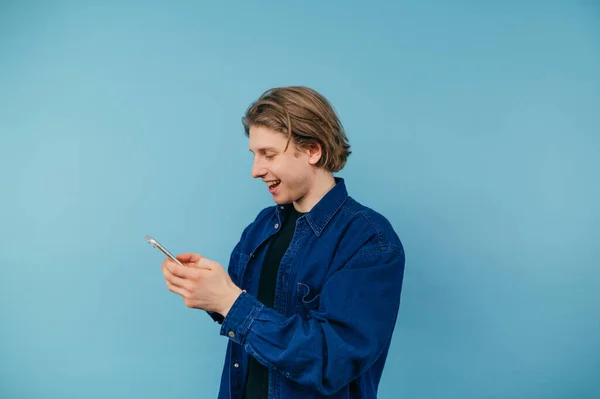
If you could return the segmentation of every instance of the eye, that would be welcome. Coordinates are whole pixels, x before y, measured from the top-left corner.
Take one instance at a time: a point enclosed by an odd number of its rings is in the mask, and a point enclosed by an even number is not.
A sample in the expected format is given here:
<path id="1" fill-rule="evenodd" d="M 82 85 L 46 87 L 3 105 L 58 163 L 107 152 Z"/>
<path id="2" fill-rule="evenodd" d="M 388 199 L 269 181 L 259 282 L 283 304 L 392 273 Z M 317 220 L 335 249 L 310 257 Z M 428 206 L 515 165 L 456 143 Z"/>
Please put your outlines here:
<path id="1" fill-rule="evenodd" d="M 265 155 L 265 159 L 270 160 L 272 160 L 273 159 L 275 155 Z"/>

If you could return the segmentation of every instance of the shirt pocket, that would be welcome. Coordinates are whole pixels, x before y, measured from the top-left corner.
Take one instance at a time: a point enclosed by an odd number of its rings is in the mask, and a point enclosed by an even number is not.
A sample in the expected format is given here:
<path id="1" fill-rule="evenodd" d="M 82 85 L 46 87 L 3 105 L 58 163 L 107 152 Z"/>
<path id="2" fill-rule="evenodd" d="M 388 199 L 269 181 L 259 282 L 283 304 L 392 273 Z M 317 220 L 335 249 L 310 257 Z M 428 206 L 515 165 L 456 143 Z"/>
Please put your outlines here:
<path id="1" fill-rule="evenodd" d="M 307 317 L 310 311 L 318 309 L 320 302 L 320 292 L 306 284 L 300 282 L 297 284 L 296 301 L 296 313 L 304 317 Z"/>

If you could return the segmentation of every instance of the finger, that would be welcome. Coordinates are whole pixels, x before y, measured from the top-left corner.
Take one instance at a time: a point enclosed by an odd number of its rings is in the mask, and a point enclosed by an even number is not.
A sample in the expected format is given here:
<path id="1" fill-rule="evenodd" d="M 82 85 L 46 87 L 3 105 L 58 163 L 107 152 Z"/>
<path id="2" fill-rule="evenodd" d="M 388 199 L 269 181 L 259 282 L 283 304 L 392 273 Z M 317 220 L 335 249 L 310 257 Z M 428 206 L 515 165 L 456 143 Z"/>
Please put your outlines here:
<path id="1" fill-rule="evenodd" d="M 170 259 L 166 259 L 168 260 L 165 260 L 164 265 L 169 272 L 173 275 L 184 279 L 190 278 L 192 276 L 188 273 L 190 269 L 183 267 L 177 264 Z"/>
<path id="2" fill-rule="evenodd" d="M 166 280 L 166 284 L 168 289 L 172 292 L 179 295 L 184 298 L 186 298 L 189 294 L 189 292 L 185 289 L 183 287 L 177 286 Z"/>
<path id="3" fill-rule="evenodd" d="M 166 280 L 171 284 L 177 287 L 183 288 L 187 291 L 191 291 L 191 282 L 188 280 L 180 277 L 174 274 L 170 271 L 168 267 L 164 267 L 163 269 L 163 273 L 165 277 Z"/>
<path id="4" fill-rule="evenodd" d="M 202 258 L 197 262 L 196 267 L 201 269 L 212 270 L 218 265 L 220 265 L 218 263 L 207 258 Z"/>
<path id="5" fill-rule="evenodd" d="M 197 262 L 204 257 L 200 254 L 191 253 L 187 252 L 189 253 L 185 253 L 177 255 L 176 258 L 183 263 Z"/>

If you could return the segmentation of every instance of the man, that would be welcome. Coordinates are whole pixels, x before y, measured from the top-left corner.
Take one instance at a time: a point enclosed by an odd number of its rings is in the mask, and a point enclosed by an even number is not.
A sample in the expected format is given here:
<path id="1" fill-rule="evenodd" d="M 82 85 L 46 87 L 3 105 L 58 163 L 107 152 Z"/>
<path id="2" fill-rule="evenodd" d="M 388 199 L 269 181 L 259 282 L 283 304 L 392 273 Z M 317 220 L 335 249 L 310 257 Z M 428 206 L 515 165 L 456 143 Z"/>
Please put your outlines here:
<path id="1" fill-rule="evenodd" d="M 265 183 L 276 204 L 262 210 L 244 230 L 230 257 L 227 273 L 221 265 L 198 254 L 184 254 L 177 256 L 187 267 L 182 267 L 167 259 L 162 265 L 168 289 L 182 296 L 187 306 L 205 310 L 221 325 L 220 333 L 229 339 L 218 398 L 375 398 L 387 355 L 399 308 L 405 261 L 402 244 L 387 219 L 349 196 L 343 179 L 332 175 L 343 168 L 350 153 L 350 145 L 335 111 L 322 95 L 305 86 L 270 89 L 249 107 L 243 120 L 250 151 L 255 155 L 251 174 Z"/>

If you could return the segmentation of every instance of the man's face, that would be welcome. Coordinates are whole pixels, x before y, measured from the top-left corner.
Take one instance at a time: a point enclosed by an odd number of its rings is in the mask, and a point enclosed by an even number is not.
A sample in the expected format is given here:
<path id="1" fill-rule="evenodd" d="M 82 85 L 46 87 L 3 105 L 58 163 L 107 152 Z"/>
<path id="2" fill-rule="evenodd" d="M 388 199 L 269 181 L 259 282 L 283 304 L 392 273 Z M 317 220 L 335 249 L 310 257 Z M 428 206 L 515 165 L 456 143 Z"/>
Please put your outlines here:
<path id="1" fill-rule="evenodd" d="M 310 190 L 315 180 L 315 163 L 321 155 L 307 150 L 301 150 L 291 141 L 286 151 L 287 136 L 274 130 L 260 126 L 251 126 L 249 133 L 249 149 L 255 155 L 252 170 L 252 176 L 263 180 L 276 203 L 283 204 L 300 201 Z"/>

